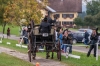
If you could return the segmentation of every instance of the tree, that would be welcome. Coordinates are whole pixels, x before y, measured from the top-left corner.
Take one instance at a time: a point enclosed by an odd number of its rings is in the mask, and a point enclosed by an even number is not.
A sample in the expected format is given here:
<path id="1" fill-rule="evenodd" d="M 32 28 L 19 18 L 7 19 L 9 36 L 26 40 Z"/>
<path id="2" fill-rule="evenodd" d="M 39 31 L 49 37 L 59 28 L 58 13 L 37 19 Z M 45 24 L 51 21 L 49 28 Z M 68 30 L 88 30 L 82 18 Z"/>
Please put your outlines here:
<path id="1" fill-rule="evenodd" d="M 84 26 L 83 21 L 81 17 L 78 17 L 74 19 L 74 23 L 78 26 Z"/>
<path id="2" fill-rule="evenodd" d="M 36 1 L 38 0 L 12 0 L 14 1 L 9 1 L 8 4 L 5 9 L 4 18 L 5 21 L 11 23 L 11 24 L 15 24 L 19 25 L 22 23 L 20 22 L 23 18 L 24 19 L 27 21 L 23 23 L 26 25 L 28 24 L 30 19 L 33 19 L 35 23 L 35 24 L 39 24 L 41 20 L 42 16 L 41 9 L 45 7 L 43 6 L 48 4 L 46 4 L 47 2 L 47 0 L 43 0 L 42 4 L 38 2 Z"/>
<path id="3" fill-rule="evenodd" d="M 4 14 L 4 10 L 7 5 L 8 1 L 12 1 L 10 0 L 0 0 L 0 24 L 2 24 L 3 28 L 3 34 L 4 34 L 6 23 L 3 19 L 4 15 L 2 14 Z M 4 37 L 4 36 L 3 35 L 3 37 Z"/>
<path id="4" fill-rule="evenodd" d="M 94 22 L 95 26 L 100 26 L 100 11 L 98 14 L 94 16 Z"/>
<path id="5" fill-rule="evenodd" d="M 90 15 L 88 15 L 84 18 L 84 22 L 86 26 L 94 26 L 94 18 L 93 20 L 94 17 Z"/>
<path id="6" fill-rule="evenodd" d="M 80 12 L 78 16 L 82 18 L 83 20 L 86 15 L 86 12 L 84 10 L 81 14 Z"/>
<path id="7" fill-rule="evenodd" d="M 93 15 L 91 16 L 98 14 L 100 11 L 100 0 L 93 0 L 89 2 L 85 1 L 87 2 L 87 7 L 86 5 L 87 8 L 87 12 L 86 10 L 88 16 L 89 15 Z"/>

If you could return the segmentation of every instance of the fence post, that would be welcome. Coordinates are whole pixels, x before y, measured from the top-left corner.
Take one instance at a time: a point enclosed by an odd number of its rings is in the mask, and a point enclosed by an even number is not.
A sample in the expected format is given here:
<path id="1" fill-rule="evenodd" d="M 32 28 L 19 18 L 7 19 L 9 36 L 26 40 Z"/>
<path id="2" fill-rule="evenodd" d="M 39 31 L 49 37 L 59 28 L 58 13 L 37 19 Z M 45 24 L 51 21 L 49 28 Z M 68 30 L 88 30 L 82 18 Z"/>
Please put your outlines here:
<path id="1" fill-rule="evenodd" d="M 96 46 L 96 61 L 98 61 L 98 45 L 99 43 L 97 41 Z"/>

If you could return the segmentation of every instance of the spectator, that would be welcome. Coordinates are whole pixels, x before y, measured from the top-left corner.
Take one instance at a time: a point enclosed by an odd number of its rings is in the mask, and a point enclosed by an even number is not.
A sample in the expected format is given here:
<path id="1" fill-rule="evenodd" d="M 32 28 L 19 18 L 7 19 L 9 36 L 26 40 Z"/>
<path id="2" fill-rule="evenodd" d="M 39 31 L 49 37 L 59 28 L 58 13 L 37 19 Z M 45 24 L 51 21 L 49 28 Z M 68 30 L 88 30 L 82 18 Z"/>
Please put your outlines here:
<path id="1" fill-rule="evenodd" d="M 62 35 L 63 29 L 61 27 L 58 33 L 60 34 L 58 34 L 58 38 L 60 41 L 61 47 L 62 52 L 63 50 L 63 42 L 62 41 L 63 37 L 63 33 Z"/>
<path id="2" fill-rule="evenodd" d="M 84 40 L 84 44 L 86 45 L 90 44 L 89 43 L 89 32 L 88 34 L 87 30 L 85 30 Z M 89 46 L 85 47 L 87 48 Z"/>
<path id="3" fill-rule="evenodd" d="M 58 38 L 60 40 L 61 48 L 62 52 L 63 50 L 63 45 L 62 40 L 63 36 L 62 31 L 63 33 L 62 27 L 58 26 L 60 27 L 57 27 L 56 32 L 56 42 L 58 42 Z"/>
<path id="4" fill-rule="evenodd" d="M 28 38 L 27 27 L 25 27 L 23 31 L 23 36 L 24 44 L 28 44 Z"/>
<path id="5" fill-rule="evenodd" d="M 10 28 L 8 26 L 7 33 L 7 38 L 10 37 Z"/>
<path id="6" fill-rule="evenodd" d="M 96 29 L 93 29 L 90 39 L 91 39 L 91 44 L 89 50 L 87 54 L 87 57 L 89 57 L 92 50 L 94 47 L 94 57 L 96 57 L 96 44 L 98 40 L 98 35 L 96 31 Z"/>
<path id="7" fill-rule="evenodd" d="M 63 36 L 63 40 L 64 50 L 65 54 L 68 46 L 69 48 L 69 52 L 71 55 L 72 51 L 72 40 L 73 38 L 71 33 L 69 32 L 67 31 L 69 30 L 65 30 L 63 33 L 64 35 Z"/>

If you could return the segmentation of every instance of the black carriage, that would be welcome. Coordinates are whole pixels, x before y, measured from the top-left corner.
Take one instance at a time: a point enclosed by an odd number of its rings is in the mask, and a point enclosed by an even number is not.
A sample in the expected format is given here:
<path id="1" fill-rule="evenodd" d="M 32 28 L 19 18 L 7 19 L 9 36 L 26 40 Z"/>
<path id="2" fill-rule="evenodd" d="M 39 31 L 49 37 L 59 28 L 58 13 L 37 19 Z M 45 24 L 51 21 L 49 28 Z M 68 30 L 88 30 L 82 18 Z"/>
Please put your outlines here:
<path id="1" fill-rule="evenodd" d="M 53 25 L 50 32 L 51 33 L 39 33 L 39 25 L 30 25 L 32 26 L 29 30 L 28 35 L 29 33 L 29 38 L 28 51 L 28 52 L 29 59 L 30 63 L 32 58 L 34 60 L 36 56 L 36 52 L 37 52 L 39 46 L 44 46 L 45 48 L 44 47 L 46 54 L 46 59 L 50 58 L 49 57 L 49 53 L 51 52 L 52 54 L 51 55 L 51 59 L 53 59 L 54 52 L 58 53 L 57 54 L 57 58 L 61 61 L 61 52 L 60 45 L 60 41 L 56 42 L 55 41 L 55 31 L 53 27 Z M 34 27 L 33 28 L 33 26 L 34 26 Z"/>

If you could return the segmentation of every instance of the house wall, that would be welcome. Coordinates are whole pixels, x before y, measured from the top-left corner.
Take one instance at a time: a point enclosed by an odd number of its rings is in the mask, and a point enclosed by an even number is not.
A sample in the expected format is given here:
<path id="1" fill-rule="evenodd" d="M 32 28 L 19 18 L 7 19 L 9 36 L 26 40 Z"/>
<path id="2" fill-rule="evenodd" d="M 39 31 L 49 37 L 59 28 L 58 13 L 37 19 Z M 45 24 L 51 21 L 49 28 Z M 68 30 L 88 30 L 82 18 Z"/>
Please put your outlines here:
<path id="1" fill-rule="evenodd" d="M 76 12 L 57 12 L 55 13 L 50 13 L 50 17 L 53 19 L 54 19 L 54 15 L 57 14 L 59 14 L 59 19 L 58 17 L 57 21 L 62 27 L 63 25 L 67 26 L 71 26 L 75 25 L 73 22 L 74 19 L 78 17 L 78 13 Z M 62 14 L 73 14 L 75 16 L 72 18 L 68 18 L 70 17 L 64 18 L 63 19 Z M 45 10 L 41 10 L 41 11 L 43 15 L 43 17 L 49 13 L 44 9 Z M 66 24 L 62 23 L 64 22 L 69 22 Z M 61 23 L 59 23 L 59 22 L 60 22 Z M 70 23 L 71 23 L 71 24 L 70 25 Z"/>
<path id="2" fill-rule="evenodd" d="M 47 11 L 44 9 L 42 9 L 41 12 L 43 15 L 44 18 L 46 14 L 47 16 Z"/>
<path id="3" fill-rule="evenodd" d="M 52 17 L 56 14 L 59 14 L 59 18 L 56 20 L 59 22 L 61 22 L 61 26 L 65 24 L 62 24 L 62 22 L 73 22 L 74 19 L 78 17 L 78 13 L 76 12 L 59 12 L 57 13 L 51 13 L 51 15 L 50 15 L 53 20 L 54 18 Z M 73 14 L 75 16 L 72 18 L 68 18 L 70 17 L 64 18 L 63 19 L 62 14 Z M 68 24 L 67 26 L 69 26 Z M 73 24 L 74 26 L 74 23 Z"/>

